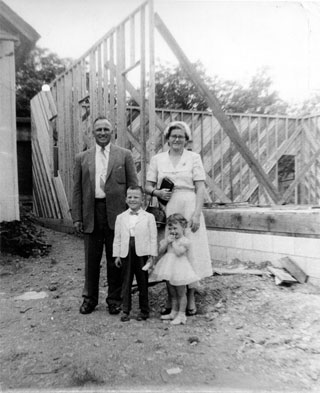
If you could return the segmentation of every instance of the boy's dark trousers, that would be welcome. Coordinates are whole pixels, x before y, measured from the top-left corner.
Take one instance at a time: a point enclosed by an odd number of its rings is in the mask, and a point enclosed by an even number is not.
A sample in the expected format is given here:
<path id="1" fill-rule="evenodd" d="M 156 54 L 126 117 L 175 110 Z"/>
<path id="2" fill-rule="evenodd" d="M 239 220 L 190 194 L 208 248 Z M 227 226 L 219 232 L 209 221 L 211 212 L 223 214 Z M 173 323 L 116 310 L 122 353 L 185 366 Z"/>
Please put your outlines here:
<path id="1" fill-rule="evenodd" d="M 148 272 L 141 269 L 145 264 L 148 258 L 147 256 L 137 256 L 135 249 L 135 238 L 130 236 L 129 248 L 129 252 L 127 258 L 121 258 L 122 262 L 122 311 L 129 314 L 131 310 L 131 293 L 133 278 L 135 275 L 137 283 L 139 292 L 139 304 L 141 312 L 147 314 L 149 313 L 148 292 Z"/>

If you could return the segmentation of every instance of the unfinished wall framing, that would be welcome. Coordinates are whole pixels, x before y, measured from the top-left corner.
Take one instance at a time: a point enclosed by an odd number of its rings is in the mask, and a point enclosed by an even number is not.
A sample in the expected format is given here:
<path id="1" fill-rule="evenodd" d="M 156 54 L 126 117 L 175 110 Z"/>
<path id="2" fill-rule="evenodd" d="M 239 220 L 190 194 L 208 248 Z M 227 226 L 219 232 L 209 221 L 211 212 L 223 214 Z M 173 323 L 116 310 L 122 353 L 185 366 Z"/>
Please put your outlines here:
<path id="1" fill-rule="evenodd" d="M 279 205 L 284 203 L 320 205 L 320 115 L 300 118 L 251 114 L 225 114 L 221 109 L 220 104 L 200 79 L 193 67 L 158 15 L 154 13 L 153 2 L 149 0 L 136 9 L 121 23 L 112 29 L 65 72 L 51 83 L 51 92 L 41 92 L 31 102 L 32 109 L 34 172 L 34 207 L 37 215 L 47 220 L 71 220 L 70 211 L 72 192 L 72 174 L 75 154 L 92 145 L 91 124 L 97 115 L 107 115 L 115 127 L 115 143 L 128 148 L 132 151 L 142 186 L 144 185 L 147 167 L 150 157 L 155 153 L 166 148 L 163 138 L 163 129 L 171 120 L 182 119 L 190 125 L 193 137 L 190 148 L 201 154 L 207 175 L 207 185 L 212 201 L 216 203 L 244 203 L 256 205 Z M 167 43 L 211 108 L 211 112 L 196 112 L 165 109 L 155 109 L 154 64 L 155 51 L 154 44 L 154 34 L 156 30 Z M 130 106 L 134 100 L 137 106 Z"/>

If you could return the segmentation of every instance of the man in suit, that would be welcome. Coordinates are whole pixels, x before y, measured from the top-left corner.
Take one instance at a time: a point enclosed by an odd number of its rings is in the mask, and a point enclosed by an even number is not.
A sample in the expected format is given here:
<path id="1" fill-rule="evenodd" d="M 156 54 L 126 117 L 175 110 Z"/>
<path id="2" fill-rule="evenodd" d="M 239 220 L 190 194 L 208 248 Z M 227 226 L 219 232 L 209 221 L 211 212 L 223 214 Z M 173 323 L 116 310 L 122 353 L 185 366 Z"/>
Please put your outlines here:
<path id="1" fill-rule="evenodd" d="M 85 281 L 83 291 L 83 302 L 80 308 L 80 314 L 90 314 L 98 304 L 99 289 L 100 266 L 104 245 L 107 259 L 107 270 L 108 292 L 106 300 L 110 314 L 116 314 L 120 313 L 121 297 L 121 269 L 116 268 L 112 254 L 115 222 L 117 215 L 126 210 L 126 191 L 129 186 L 138 186 L 138 179 L 132 155 L 130 151 L 110 143 L 113 130 L 112 125 L 106 117 L 98 117 L 93 124 L 93 133 L 96 143 L 94 147 L 77 155 L 75 160 L 72 214 L 75 230 L 80 233 L 84 233 L 85 257 Z"/>

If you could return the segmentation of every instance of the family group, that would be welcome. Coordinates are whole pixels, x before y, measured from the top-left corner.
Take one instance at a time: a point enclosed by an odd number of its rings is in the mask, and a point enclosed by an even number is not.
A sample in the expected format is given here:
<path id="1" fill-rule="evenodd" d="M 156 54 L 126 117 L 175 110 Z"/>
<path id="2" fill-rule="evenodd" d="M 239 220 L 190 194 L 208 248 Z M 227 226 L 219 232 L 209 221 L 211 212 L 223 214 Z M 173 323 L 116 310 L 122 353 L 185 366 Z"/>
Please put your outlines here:
<path id="1" fill-rule="evenodd" d="M 187 144 L 191 139 L 191 131 L 187 124 L 181 121 L 171 122 L 164 131 L 169 149 L 156 155 L 151 158 L 144 191 L 139 185 L 135 166 L 131 152 L 112 143 L 113 126 L 106 117 L 98 117 L 93 124 L 93 134 L 96 144 L 90 149 L 79 153 L 75 158 L 72 215 L 76 232 L 83 233 L 85 250 L 85 279 L 83 291 L 83 302 L 80 308 L 80 314 L 91 314 L 98 304 L 99 290 L 100 266 L 104 248 L 106 254 L 108 291 L 106 301 L 110 314 L 121 314 L 121 321 L 130 321 L 132 281 L 135 275 L 139 292 L 139 303 L 140 311 L 136 319 L 141 321 L 149 318 L 148 283 L 149 278 L 159 281 L 165 280 L 167 285 L 167 302 L 161 313 L 161 320 L 170 320 L 173 325 L 186 324 L 186 316 L 196 314 L 195 291 L 201 279 L 213 275 L 205 225 L 202 209 L 205 193 L 205 174 L 200 155 L 186 149 Z M 144 192 L 161 200 L 167 216 L 164 237 L 160 242 L 154 216 L 143 209 Z M 164 178 L 169 179 L 174 187 L 160 188 Z"/>

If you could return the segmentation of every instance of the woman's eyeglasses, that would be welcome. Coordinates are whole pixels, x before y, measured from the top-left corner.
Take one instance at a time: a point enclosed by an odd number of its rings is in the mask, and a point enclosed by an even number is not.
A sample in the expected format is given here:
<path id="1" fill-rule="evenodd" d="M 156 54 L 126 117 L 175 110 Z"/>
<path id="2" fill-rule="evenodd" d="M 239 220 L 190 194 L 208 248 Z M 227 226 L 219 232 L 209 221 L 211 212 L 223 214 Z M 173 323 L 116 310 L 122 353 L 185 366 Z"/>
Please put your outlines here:
<path id="1" fill-rule="evenodd" d="M 181 140 L 186 138 L 184 137 L 186 136 L 178 135 L 170 135 L 170 138 L 175 139 Z"/>

